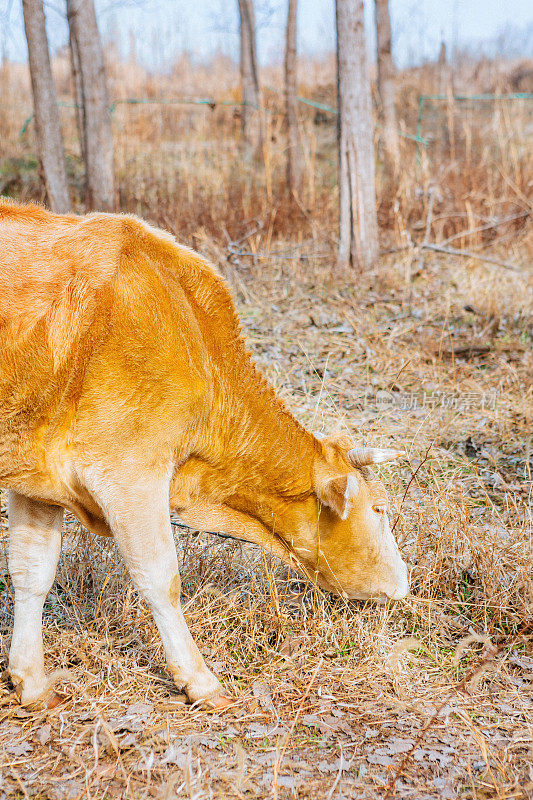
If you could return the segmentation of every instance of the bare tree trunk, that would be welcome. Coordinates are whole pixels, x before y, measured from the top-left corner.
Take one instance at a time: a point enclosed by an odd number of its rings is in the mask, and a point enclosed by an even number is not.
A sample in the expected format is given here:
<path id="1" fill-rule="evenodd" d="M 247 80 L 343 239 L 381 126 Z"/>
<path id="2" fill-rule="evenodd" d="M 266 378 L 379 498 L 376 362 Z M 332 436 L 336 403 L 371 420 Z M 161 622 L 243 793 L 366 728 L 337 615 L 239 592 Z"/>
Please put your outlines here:
<path id="1" fill-rule="evenodd" d="M 375 0 L 376 35 L 377 41 L 378 91 L 381 100 L 385 145 L 388 156 L 392 159 L 394 170 L 397 171 L 399 167 L 399 145 L 395 105 L 394 67 L 391 49 L 391 27 L 389 9 L 389 0 Z"/>
<path id="2" fill-rule="evenodd" d="M 69 45 L 74 98 L 76 106 L 76 121 L 78 134 L 78 138 L 80 143 L 80 154 L 84 163 L 86 162 L 84 124 L 83 119 L 83 98 L 79 54 L 77 43 L 70 30 L 69 37 Z"/>
<path id="3" fill-rule="evenodd" d="M 28 48 L 39 158 L 41 173 L 45 189 L 47 202 L 52 210 L 58 213 L 68 212 L 70 208 L 62 135 L 51 68 L 45 24 L 45 18 L 42 0 L 23 0 L 24 23 Z"/>
<path id="4" fill-rule="evenodd" d="M 450 83 L 450 72 L 447 60 L 447 54 L 446 43 L 442 40 L 441 42 L 438 61 L 439 85 L 438 90 L 440 94 L 447 95 L 449 90 Z"/>
<path id="5" fill-rule="evenodd" d="M 298 130 L 297 95 L 297 14 L 298 0 L 288 0 L 288 9 L 286 35 L 285 66 L 285 95 L 287 138 L 287 184 L 290 195 L 295 196 L 300 192 L 302 172 Z"/>
<path id="6" fill-rule="evenodd" d="M 106 80 L 101 41 L 97 25 L 94 4 L 94 0 L 67 0 L 67 14 L 71 39 L 74 43 L 73 53 L 77 51 L 82 102 L 83 132 L 83 151 L 85 155 L 87 203 L 90 208 L 112 211 L 115 204 L 113 155 L 113 146 Z"/>
<path id="7" fill-rule="evenodd" d="M 374 266 L 378 256 L 378 237 L 375 186 L 375 164 L 371 97 L 365 41 L 363 0 L 336 0 L 338 109 L 339 199 L 339 244 L 337 266 L 343 268 L 357 265 L 361 270 Z"/>
<path id="8" fill-rule="evenodd" d="M 242 94 L 241 128 L 244 139 L 256 148 L 261 147 L 263 138 L 261 101 L 258 76 L 256 48 L 255 19 L 253 0 L 238 0 L 239 4 L 240 26 L 240 67 Z"/>

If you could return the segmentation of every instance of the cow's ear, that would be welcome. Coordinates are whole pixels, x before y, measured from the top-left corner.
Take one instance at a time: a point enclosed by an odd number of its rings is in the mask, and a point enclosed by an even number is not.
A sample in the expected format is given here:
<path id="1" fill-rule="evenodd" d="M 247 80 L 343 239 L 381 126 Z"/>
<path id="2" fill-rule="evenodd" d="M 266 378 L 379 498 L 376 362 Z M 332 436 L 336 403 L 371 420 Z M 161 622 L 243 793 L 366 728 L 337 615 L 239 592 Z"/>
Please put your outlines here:
<path id="1" fill-rule="evenodd" d="M 354 445 L 351 437 L 343 433 L 339 433 L 331 435 L 326 435 L 322 433 L 315 433 L 315 438 L 319 440 L 324 446 L 329 447 L 339 448 L 344 451 L 350 450 Z"/>
<path id="2" fill-rule="evenodd" d="M 355 474 L 335 474 L 332 470 L 324 469 L 315 474 L 315 492 L 320 501 L 336 512 L 341 519 L 346 519 L 351 511 L 354 501 L 359 491 L 359 485 L 358 480 Z"/>

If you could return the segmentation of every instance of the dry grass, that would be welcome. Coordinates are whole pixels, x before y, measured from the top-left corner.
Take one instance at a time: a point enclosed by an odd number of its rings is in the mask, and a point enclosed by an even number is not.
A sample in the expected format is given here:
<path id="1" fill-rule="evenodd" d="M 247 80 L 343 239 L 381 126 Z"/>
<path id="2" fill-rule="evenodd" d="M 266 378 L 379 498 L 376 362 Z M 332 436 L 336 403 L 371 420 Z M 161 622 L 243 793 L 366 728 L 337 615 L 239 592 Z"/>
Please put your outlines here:
<path id="1" fill-rule="evenodd" d="M 108 52 L 109 92 L 113 101 L 136 97 L 148 102 L 135 105 L 119 103 L 113 113 L 113 123 L 119 207 L 150 219 L 189 241 L 206 234 L 219 242 L 240 236 L 247 221 L 261 218 L 270 236 L 294 240 L 332 236 L 336 225 L 336 115 L 300 104 L 300 135 L 304 164 L 304 178 L 298 204 L 291 203 L 285 189 L 285 139 L 283 127 L 283 99 L 280 71 L 272 68 L 263 75 L 267 136 L 260 160 L 240 143 L 238 76 L 232 63 L 222 58 L 203 68 L 183 58 L 170 76 L 152 76 L 138 65 L 119 61 Z M 375 128 L 378 146 L 377 185 L 379 217 L 384 246 L 408 244 L 424 230 L 430 185 L 435 188 L 433 232 L 439 240 L 508 217 L 531 212 L 533 100 L 494 102 L 426 102 L 420 132 L 429 141 L 426 148 L 405 137 L 401 137 L 401 169 L 397 178 L 390 175 L 383 158 L 380 127 Z M 3 106 L 0 116 L 0 190 L 26 199 L 42 196 L 36 162 L 33 121 L 20 134 L 33 109 L 26 67 L 5 62 L 0 71 Z M 82 209 L 83 181 L 67 57 L 56 58 L 54 69 L 59 96 L 72 197 L 76 207 Z M 429 64 L 398 77 L 399 128 L 406 134 L 416 134 L 419 95 L 439 92 L 438 68 Z M 490 62 L 491 85 L 479 65 L 464 63 L 454 77 L 456 94 L 506 89 L 505 76 L 513 72 L 513 64 Z M 335 107 L 336 103 L 333 59 L 302 65 L 300 95 Z M 507 235 L 511 241 L 524 227 L 523 216 L 500 228 L 480 231 L 458 240 L 457 245 L 481 246 L 491 244 L 496 236 Z M 217 107 L 167 102 L 176 99 L 206 98 L 219 100 Z"/>
<path id="2" fill-rule="evenodd" d="M 528 797 L 531 792 L 531 727 L 533 660 L 529 654 L 531 637 L 521 636 L 501 651 L 465 693 L 452 688 L 489 648 L 509 640 L 532 617 L 531 528 L 527 465 L 531 402 L 522 396 L 531 370 L 531 352 L 524 348 L 524 309 L 487 331 L 486 311 L 464 312 L 464 305 L 473 302 L 472 279 L 489 280 L 480 269 L 433 261 L 415 283 L 393 290 L 327 284 L 316 266 L 312 282 L 296 262 L 283 267 L 299 278 L 297 290 L 273 271 L 261 282 L 258 269 L 241 270 L 241 290 L 253 296 L 240 309 L 256 358 L 302 420 L 316 430 L 343 426 L 365 441 L 401 443 L 409 453 L 408 463 L 386 470 L 402 550 L 412 566 L 412 595 L 405 603 L 382 606 L 342 602 L 306 586 L 277 563 L 267 563 L 256 548 L 193 534 L 177 536 L 187 618 L 204 655 L 237 699 L 235 708 L 220 716 L 184 706 L 165 671 L 162 649 L 151 615 L 135 593 L 112 544 L 91 540 L 73 523 L 68 524 L 59 574 L 45 610 L 45 637 L 48 665 L 72 670 L 65 706 L 48 714 L 26 711 L 11 703 L 2 709 L 0 732 L 7 747 L 1 756 L 5 787 L 15 794 L 22 783 L 30 797 L 174 797 L 176 790 L 189 797 L 317 797 L 333 796 L 378 797 L 442 697 L 446 707 L 419 743 L 396 784 L 397 796 Z M 378 406 L 375 392 L 393 386 L 408 403 L 438 389 L 471 404 L 472 408 Z M 488 354 L 443 361 L 442 351 L 463 336 L 491 344 Z M 1 649 L 7 654 L 12 611 L 10 592 L 5 589 Z M 523 296 L 524 286 L 513 276 L 506 288 L 510 311 L 514 292 Z M 389 282 L 401 287 L 403 265 L 390 265 Z M 483 393 L 498 392 L 496 408 L 481 408 Z M 415 321 L 407 310 L 410 304 L 424 315 Z M 440 289 L 445 274 L 450 287 L 447 297 Z M 402 504 L 402 493 L 419 467 Z"/>
<path id="3" fill-rule="evenodd" d="M 187 619 L 202 652 L 236 698 L 235 706 L 221 715 L 185 705 L 165 671 L 161 644 L 150 613 L 134 591 L 113 544 L 90 539 L 72 519 L 67 523 L 60 569 L 45 609 L 47 667 L 70 669 L 65 704 L 49 713 L 20 709 L 4 685 L 0 710 L 0 796 L 43 798 L 241 798 L 245 797 L 374 798 L 527 798 L 533 796 L 533 663 L 530 633 L 519 634 L 533 617 L 531 487 L 532 374 L 530 264 L 533 248 L 531 221 L 526 217 L 455 240 L 454 246 L 481 249 L 522 266 L 518 273 L 451 257 L 402 250 L 383 257 L 378 274 L 332 278 L 335 203 L 333 128 L 302 117 L 308 161 L 301 209 L 289 209 L 282 191 L 283 137 L 274 117 L 266 168 L 236 154 L 234 111 L 222 108 L 210 112 L 117 110 L 117 157 L 121 204 L 175 231 L 219 264 L 234 289 L 249 342 L 259 364 L 298 417 L 314 431 L 347 429 L 362 443 L 399 445 L 409 454 L 405 462 L 381 469 L 391 493 L 396 534 L 412 570 L 412 595 L 400 604 L 345 603 L 310 587 L 252 546 L 176 530 Z M 430 181 L 438 191 L 431 231 L 433 241 L 488 224 L 496 218 L 531 211 L 532 171 L 529 121 L 521 106 L 510 119 L 457 132 L 453 159 L 450 142 L 417 161 L 413 143 L 404 142 L 405 167 L 397 187 L 380 172 L 380 211 L 385 243 L 399 247 L 423 237 Z M 23 112 L 0 116 L 6 157 L 30 158 L 32 141 L 14 135 Z M 431 91 L 430 70 L 402 78 L 406 124 L 411 131 L 415 89 Z M 2 583 L 1 652 L 7 659 L 13 603 L 4 563 Z M 123 94 L 144 90 L 163 96 L 169 87 L 139 74 Z M 36 195 L 32 171 L 15 175 L 12 192 L 24 197 Z M 316 66 L 321 99 L 327 103 L 331 76 L 327 64 Z M 24 76 L 9 77 L 13 98 L 23 96 Z M 73 177 L 78 179 L 72 128 L 67 125 Z M 187 91 L 207 94 L 193 78 L 183 66 Z M 460 691 L 460 680 L 479 664 L 484 665 Z M 445 704 L 428 731 L 423 728 L 443 700 Z M 235 248 L 227 245 L 257 227 L 261 227 Z M 231 80 L 221 77 L 221 88 L 231 96 Z M 125 80 L 117 65 L 113 80 Z"/>

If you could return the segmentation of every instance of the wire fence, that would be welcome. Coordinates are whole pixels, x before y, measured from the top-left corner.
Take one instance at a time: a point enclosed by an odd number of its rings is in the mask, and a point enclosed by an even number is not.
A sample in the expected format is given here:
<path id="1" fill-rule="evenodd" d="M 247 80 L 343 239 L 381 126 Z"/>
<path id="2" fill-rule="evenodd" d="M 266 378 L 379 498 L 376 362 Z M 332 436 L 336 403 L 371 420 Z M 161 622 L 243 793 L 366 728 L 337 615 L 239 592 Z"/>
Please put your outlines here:
<path id="1" fill-rule="evenodd" d="M 428 146 L 439 143 L 452 146 L 457 144 L 457 139 L 463 135 L 466 139 L 466 131 L 473 126 L 483 129 L 499 129 L 503 125 L 508 129 L 508 133 L 516 138 L 525 134 L 525 138 L 530 139 L 533 134 L 533 129 L 526 124 L 517 125 L 516 115 L 513 116 L 513 125 L 506 126 L 507 106 L 512 102 L 520 103 L 525 121 L 533 124 L 533 93 L 511 93 L 509 94 L 480 94 L 466 95 L 424 94 L 419 96 L 416 132 L 416 140 Z"/>
<path id="2" fill-rule="evenodd" d="M 413 141 L 424 147 L 431 145 L 440 138 L 445 139 L 449 138 L 449 131 L 454 119 L 462 118 L 470 122 L 475 115 L 479 124 L 488 123 L 495 118 L 499 122 L 503 104 L 515 101 L 522 101 L 527 109 L 527 114 L 533 114 L 533 104 L 529 105 L 533 99 L 533 93 L 487 94 L 463 95 L 425 94 L 419 95 L 416 133 L 411 133 L 402 129 L 396 130 L 399 136 Z M 146 98 L 129 97 L 116 99 L 108 109 L 113 117 L 120 106 L 203 106 L 213 111 L 217 108 L 228 108 L 239 109 L 245 107 L 273 116 L 285 113 L 268 107 L 232 100 L 219 99 L 212 97 L 166 98 Z M 336 116 L 338 112 L 337 108 L 311 98 L 298 96 L 297 100 L 302 105 Z M 23 137 L 35 116 L 32 112 L 26 119 L 20 131 L 20 136 Z M 58 107 L 74 109 L 78 108 L 78 104 L 59 101 Z M 271 87 L 266 87 L 269 92 L 279 94 L 281 90 Z"/>
<path id="3" fill-rule="evenodd" d="M 210 97 L 175 98 L 143 98 L 130 97 L 116 99 L 108 109 L 112 117 L 120 106 L 201 106 L 208 107 L 213 111 L 217 108 L 223 107 L 237 109 L 245 107 L 255 111 L 260 111 L 271 116 L 284 116 L 284 111 L 276 110 L 264 105 L 260 106 L 240 101 L 228 100 L 222 100 Z M 310 98 L 297 96 L 297 101 L 302 105 L 336 116 L 338 112 L 337 108 Z M 398 128 L 397 133 L 400 137 L 416 141 L 424 146 L 428 143 L 418 132 L 414 134 Z M 34 118 L 33 112 L 26 119 L 20 131 L 20 136 L 23 137 Z M 59 101 L 57 105 L 62 108 L 68 108 L 75 109 L 79 108 L 78 104 Z M 268 86 L 268 91 L 276 94 L 280 91 Z M 375 127 L 380 128 L 380 124 Z"/>
<path id="4" fill-rule="evenodd" d="M 264 107 L 250 106 L 253 110 L 266 112 L 267 143 L 264 170 L 257 170 L 253 158 L 243 158 L 243 150 L 234 145 L 241 135 L 240 111 L 245 104 L 238 100 L 209 97 L 122 97 L 109 106 L 114 125 L 116 175 L 121 207 L 145 217 L 157 208 L 159 221 L 171 229 L 176 223 L 184 230 L 186 213 L 194 221 L 193 230 L 214 228 L 220 219 L 228 219 L 228 197 L 236 216 L 249 224 L 262 215 L 253 198 L 263 191 L 270 209 L 274 176 L 283 181 L 285 138 L 283 134 L 284 106 L 279 97 L 281 90 L 264 86 Z M 422 186 L 428 175 L 437 182 L 446 180 L 449 172 L 460 170 L 469 175 L 468 191 L 486 198 L 487 173 L 494 174 L 494 184 L 511 176 L 517 186 L 533 151 L 533 93 L 503 94 L 422 94 L 401 113 L 409 130 L 398 131 L 401 137 L 414 143 L 412 167 L 422 164 L 423 170 L 414 169 Z M 334 106 L 320 100 L 299 96 L 301 108 L 314 110 L 315 114 L 300 114 L 301 138 L 306 178 L 301 208 L 336 185 L 336 125 L 323 123 L 329 116 L 333 124 L 338 111 Z M 240 257 L 255 265 L 264 260 L 303 261 L 331 259 L 331 248 L 304 243 L 285 249 L 258 249 L 249 231 L 242 240 L 227 240 L 228 261 L 238 265 Z M 467 258 L 476 258 L 515 271 L 514 263 L 480 256 L 470 249 L 454 250 L 445 239 L 437 245 L 428 241 L 405 245 L 402 249 L 434 250 Z M 483 218 L 483 227 L 471 223 L 468 234 L 501 226 L 503 216 L 491 209 Z M 74 156 L 79 150 L 76 124 L 67 127 L 67 147 Z M 71 168 L 83 183 L 83 167 L 71 162 Z M 77 108 L 74 102 L 59 102 L 59 106 L 71 112 Z M 24 137 L 32 120 L 29 115 L 19 133 Z"/>

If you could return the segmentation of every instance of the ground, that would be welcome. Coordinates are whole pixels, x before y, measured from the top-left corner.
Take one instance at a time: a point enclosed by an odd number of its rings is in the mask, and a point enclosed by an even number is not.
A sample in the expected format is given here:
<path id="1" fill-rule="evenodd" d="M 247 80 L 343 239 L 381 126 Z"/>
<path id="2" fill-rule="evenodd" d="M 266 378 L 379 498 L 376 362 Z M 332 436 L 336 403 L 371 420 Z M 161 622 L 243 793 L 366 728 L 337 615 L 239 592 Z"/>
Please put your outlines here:
<path id="1" fill-rule="evenodd" d="M 357 443 L 401 446 L 406 460 L 379 470 L 390 491 L 394 531 L 411 569 L 412 595 L 401 603 L 343 602 L 310 586 L 253 547 L 175 527 L 182 571 L 185 613 L 201 651 L 235 698 L 235 705 L 220 714 L 185 704 L 165 671 L 162 649 L 151 615 L 133 589 L 112 544 L 94 540 L 72 519 L 67 520 L 59 575 L 45 606 L 44 631 L 47 666 L 71 671 L 60 687 L 65 703 L 48 712 L 21 708 L 5 682 L 0 698 L 0 798 L 329 798 L 533 798 L 533 695 L 531 534 L 531 345 L 526 277 L 487 265 L 428 256 L 422 264 L 389 256 L 377 275 L 329 281 L 325 262 L 295 258 L 274 262 L 240 255 L 238 263 L 212 248 L 208 254 L 219 262 L 237 299 L 249 345 L 263 370 L 296 414 L 312 431 L 350 431 Z M 4 560 L 2 570 L 1 654 L 6 666 L 12 618 L 12 598 Z M 7 528 L 5 494 L 1 495 L 3 529 Z"/>

